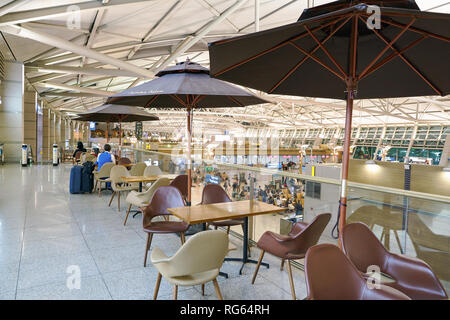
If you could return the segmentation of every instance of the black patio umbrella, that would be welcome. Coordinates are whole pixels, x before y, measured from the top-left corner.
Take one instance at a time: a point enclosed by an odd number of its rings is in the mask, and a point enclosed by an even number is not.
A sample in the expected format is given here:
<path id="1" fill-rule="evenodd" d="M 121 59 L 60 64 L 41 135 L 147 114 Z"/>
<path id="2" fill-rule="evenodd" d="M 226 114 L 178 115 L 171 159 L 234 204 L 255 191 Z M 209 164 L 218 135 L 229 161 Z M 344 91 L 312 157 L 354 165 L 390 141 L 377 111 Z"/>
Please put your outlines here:
<path id="1" fill-rule="evenodd" d="M 211 76 L 270 93 L 327 98 L 342 99 L 347 100 L 340 205 L 339 230 L 345 225 L 346 212 L 347 184 L 352 113 L 354 99 L 382 98 L 439 95 L 443 96 L 450 93 L 450 42 L 450 15 L 421 11 L 413 0 L 382 1 L 368 0 L 342 0 L 305 10 L 297 22 L 276 28 L 247 35 L 215 42 L 209 45 Z M 373 15 L 374 9 L 379 9 L 379 14 Z"/>
<path id="2" fill-rule="evenodd" d="M 192 124 L 192 113 L 193 109 L 202 108 L 212 108 L 241 107 L 269 102 L 255 96 L 243 89 L 237 87 L 224 81 L 214 79 L 209 76 L 209 70 L 196 63 L 189 61 L 179 63 L 156 74 L 157 78 L 138 86 L 126 90 L 107 99 L 107 103 L 116 104 L 121 104 L 163 109 L 172 108 L 182 108 L 187 110 L 188 160 L 187 158 L 188 174 L 188 195 L 187 204 L 190 205 L 191 199 L 191 146 Z"/>
<path id="3" fill-rule="evenodd" d="M 104 122 L 108 123 L 113 122 L 119 122 L 119 157 L 120 155 L 120 151 L 122 132 L 122 122 L 150 121 L 156 121 L 160 119 L 156 116 L 151 115 L 147 112 L 138 108 L 124 105 L 105 104 L 101 106 L 94 108 L 86 112 L 80 114 L 73 120 L 85 121 L 89 121 Z M 108 140 L 108 133 L 107 138 Z"/>

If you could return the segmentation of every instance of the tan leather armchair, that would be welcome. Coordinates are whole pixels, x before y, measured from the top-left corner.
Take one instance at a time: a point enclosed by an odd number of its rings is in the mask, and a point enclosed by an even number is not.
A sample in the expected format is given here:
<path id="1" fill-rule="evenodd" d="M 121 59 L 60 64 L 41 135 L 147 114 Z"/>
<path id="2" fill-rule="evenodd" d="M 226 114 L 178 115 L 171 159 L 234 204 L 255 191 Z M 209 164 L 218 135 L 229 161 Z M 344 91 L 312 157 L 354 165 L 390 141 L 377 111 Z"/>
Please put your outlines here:
<path id="1" fill-rule="evenodd" d="M 144 162 L 140 162 L 133 165 L 130 170 L 130 175 L 133 176 L 143 176 L 144 174 L 144 172 L 147 167 L 145 163 Z"/>
<path id="2" fill-rule="evenodd" d="M 112 168 L 115 164 L 111 162 L 102 165 L 99 171 L 94 171 L 94 175 L 95 185 L 94 190 L 96 190 L 98 184 L 98 192 L 99 196 L 101 195 L 101 191 L 102 183 L 106 183 L 111 182 L 110 175 L 111 170 Z"/>
<path id="3" fill-rule="evenodd" d="M 135 190 L 139 187 L 135 186 L 131 186 L 127 185 L 123 182 L 122 177 L 130 176 L 129 172 L 125 167 L 120 165 L 116 165 L 111 168 L 110 176 L 111 182 L 111 186 L 113 190 L 113 193 L 110 200 L 109 205 L 110 206 L 115 195 L 117 194 L 118 204 L 118 211 L 120 211 L 120 192 Z"/>
<path id="4" fill-rule="evenodd" d="M 331 217 L 331 213 L 325 213 L 317 216 L 309 224 L 300 222 L 296 222 L 288 235 L 280 235 L 267 230 L 258 241 L 257 245 L 261 250 L 260 258 L 259 258 L 252 281 L 252 284 L 254 284 L 261 262 L 266 251 L 282 259 L 281 268 L 283 270 L 284 261 L 288 260 L 288 270 L 291 290 L 293 301 L 296 297 L 292 272 L 291 261 L 304 258 L 307 250 L 317 243 Z"/>
<path id="5" fill-rule="evenodd" d="M 396 280 L 392 283 L 385 284 L 404 293 L 412 299 L 418 299 L 423 300 L 430 299 L 448 299 L 446 291 L 428 264 L 421 260 L 414 258 L 392 253 L 385 249 L 383 245 L 367 226 L 362 223 L 347 224 L 343 229 L 342 238 L 343 250 L 356 267 L 362 274 L 366 273 L 369 266 L 374 265 L 378 266 L 381 272 L 386 274 Z"/>
<path id="6" fill-rule="evenodd" d="M 127 211 L 124 222 L 125 226 L 129 215 L 132 205 L 136 206 L 142 210 L 148 205 L 152 198 L 156 190 L 161 186 L 166 186 L 170 185 L 170 180 L 167 178 L 160 178 L 155 181 L 147 191 L 143 192 L 131 191 L 127 196 L 126 201 L 129 205 Z"/>
<path id="7" fill-rule="evenodd" d="M 158 248 L 154 248 L 151 255 L 151 261 L 158 271 L 158 276 L 154 293 L 154 299 L 156 300 L 162 276 L 174 286 L 173 297 L 175 301 L 177 298 L 178 286 L 188 286 L 203 285 L 211 280 L 214 285 L 218 299 L 223 300 L 218 283 L 216 279 L 225 257 L 228 251 L 228 235 L 223 232 L 215 230 L 210 230 L 194 234 L 172 257 L 168 257 Z"/>
<path id="8" fill-rule="evenodd" d="M 342 251 L 336 246 L 329 244 L 320 244 L 312 247 L 307 251 L 305 259 L 305 274 L 308 300 L 411 300 L 405 294 L 393 288 L 381 284 L 378 289 L 376 286 L 369 288 L 366 280 Z"/>

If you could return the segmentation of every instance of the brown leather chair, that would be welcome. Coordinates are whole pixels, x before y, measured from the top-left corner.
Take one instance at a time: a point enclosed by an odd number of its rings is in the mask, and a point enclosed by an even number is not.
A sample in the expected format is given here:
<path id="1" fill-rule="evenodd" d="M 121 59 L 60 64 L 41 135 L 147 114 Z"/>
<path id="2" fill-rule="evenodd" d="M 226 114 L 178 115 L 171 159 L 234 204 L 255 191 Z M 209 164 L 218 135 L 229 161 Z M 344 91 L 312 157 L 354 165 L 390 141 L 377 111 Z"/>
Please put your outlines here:
<path id="1" fill-rule="evenodd" d="M 171 183 L 170 185 L 176 187 L 180 192 L 185 202 L 186 202 L 188 194 L 188 175 L 178 175 Z"/>
<path id="2" fill-rule="evenodd" d="M 204 187 L 202 194 L 202 198 L 201 205 L 207 204 L 211 204 L 227 202 L 232 202 L 225 190 L 219 185 L 213 184 L 209 184 Z M 244 232 L 244 219 L 230 219 L 226 220 L 218 221 L 208 223 L 216 229 L 219 227 L 227 227 L 227 235 L 229 233 L 231 226 L 241 225 Z M 250 246 L 248 246 L 248 252 L 250 257 Z"/>
<path id="3" fill-rule="evenodd" d="M 147 241 L 144 260 L 144 268 L 146 265 L 147 259 L 147 255 L 151 245 L 153 234 L 158 234 L 179 233 L 181 238 L 181 243 L 184 244 L 185 240 L 184 232 L 188 229 L 189 225 L 185 222 L 171 221 L 163 220 L 165 221 L 152 221 L 155 217 L 160 216 L 166 217 L 170 215 L 167 211 L 168 208 L 184 207 L 184 202 L 181 194 L 178 189 L 172 186 L 160 186 L 154 194 L 149 205 L 144 209 L 143 216 L 143 229 L 147 234 Z"/>
<path id="4" fill-rule="evenodd" d="M 292 297 L 294 301 L 296 298 L 295 290 L 293 280 L 291 264 L 291 260 L 295 260 L 304 258 L 306 253 L 309 248 L 317 243 L 331 217 L 331 213 L 325 213 L 317 216 L 309 223 L 298 222 L 293 225 L 291 232 L 287 235 L 281 235 L 267 230 L 261 237 L 256 245 L 262 250 L 257 264 L 252 281 L 252 284 L 254 284 L 261 262 L 266 251 L 282 259 L 281 270 L 283 269 L 284 261 L 288 259 L 288 268 Z"/>
<path id="5" fill-rule="evenodd" d="M 78 151 L 75 153 L 75 157 L 71 160 L 73 160 L 73 164 L 77 163 L 81 161 L 81 157 L 83 153 L 83 151 Z"/>
<path id="6" fill-rule="evenodd" d="M 448 299 L 446 292 L 442 285 L 431 269 L 428 264 L 421 260 L 392 253 L 385 249 L 382 244 L 366 225 L 362 223 L 347 224 L 343 229 L 342 238 L 343 250 L 359 271 L 364 275 L 367 271 L 369 266 L 375 265 L 379 267 L 381 272 L 390 276 L 396 281 L 385 284 L 404 293 L 412 299 Z"/>
<path id="7" fill-rule="evenodd" d="M 305 259 L 305 274 L 308 300 L 411 300 L 405 294 L 393 288 L 383 285 L 379 287 L 369 288 L 367 285 L 367 281 L 339 248 L 330 244 L 320 244 L 312 247 L 307 251 Z"/>
<path id="8" fill-rule="evenodd" d="M 126 157 L 121 157 L 118 161 L 118 165 L 130 165 L 132 163 L 130 159 Z"/>

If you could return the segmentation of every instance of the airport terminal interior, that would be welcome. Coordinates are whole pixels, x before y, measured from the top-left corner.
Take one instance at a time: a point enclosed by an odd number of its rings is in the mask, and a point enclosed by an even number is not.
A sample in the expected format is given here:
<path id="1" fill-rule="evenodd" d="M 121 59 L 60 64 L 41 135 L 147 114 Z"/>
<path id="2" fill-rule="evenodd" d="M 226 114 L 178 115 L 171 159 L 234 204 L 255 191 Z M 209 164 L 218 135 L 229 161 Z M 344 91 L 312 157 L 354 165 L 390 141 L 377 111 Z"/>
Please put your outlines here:
<path id="1" fill-rule="evenodd" d="M 450 24 L 450 2 L 443 0 L 334 0 L 0 0 L 0 300 L 342 300 L 449 300 L 450 287 Z"/>

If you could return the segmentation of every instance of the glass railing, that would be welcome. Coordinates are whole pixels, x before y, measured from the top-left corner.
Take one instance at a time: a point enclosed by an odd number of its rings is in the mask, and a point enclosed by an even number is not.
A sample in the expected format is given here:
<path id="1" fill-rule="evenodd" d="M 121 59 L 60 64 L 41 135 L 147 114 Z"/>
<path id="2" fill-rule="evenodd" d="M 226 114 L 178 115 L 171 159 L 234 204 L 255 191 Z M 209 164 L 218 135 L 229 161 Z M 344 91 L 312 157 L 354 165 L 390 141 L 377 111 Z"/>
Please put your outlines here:
<path id="1" fill-rule="evenodd" d="M 282 207 L 286 209 L 283 213 L 258 216 L 251 218 L 249 222 L 249 235 L 254 245 L 266 230 L 287 235 L 294 221 L 310 222 L 320 213 L 331 213 L 332 217 L 319 242 L 338 244 L 335 227 L 337 220 L 338 204 L 340 192 L 340 179 L 320 177 L 309 174 L 299 174 L 297 169 L 290 171 L 283 171 L 257 166 L 240 165 L 206 160 L 196 157 L 193 162 L 193 174 L 192 205 L 200 203 L 202 190 L 206 183 L 220 183 L 233 200 L 237 201 L 250 198 L 250 180 L 254 179 L 254 193 L 256 199 Z M 450 197 L 358 183 L 349 182 L 347 212 L 347 223 L 362 222 L 368 226 L 389 251 L 421 259 L 428 263 L 439 278 L 448 292 L 450 292 Z M 159 166 L 164 172 L 185 174 L 186 157 L 182 154 L 150 151 L 144 149 L 123 147 L 121 156 L 126 156 L 135 161 Z M 238 226 L 232 228 L 232 233 L 238 237 L 242 236 L 242 229 Z M 295 265 L 302 269 L 303 260 L 299 260 Z"/>

